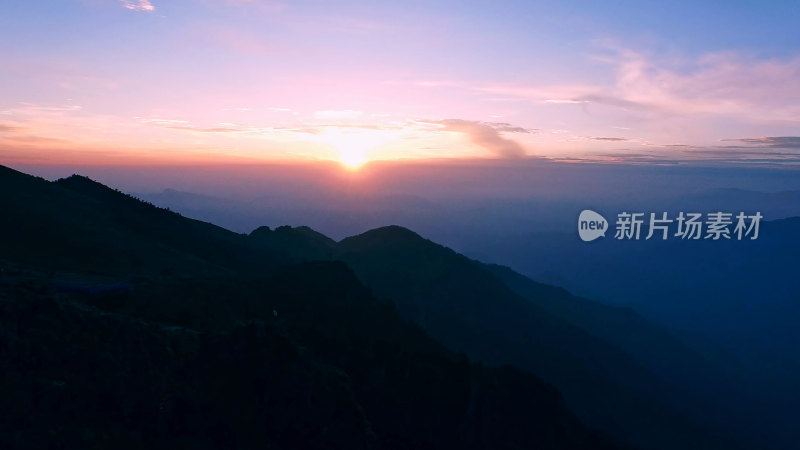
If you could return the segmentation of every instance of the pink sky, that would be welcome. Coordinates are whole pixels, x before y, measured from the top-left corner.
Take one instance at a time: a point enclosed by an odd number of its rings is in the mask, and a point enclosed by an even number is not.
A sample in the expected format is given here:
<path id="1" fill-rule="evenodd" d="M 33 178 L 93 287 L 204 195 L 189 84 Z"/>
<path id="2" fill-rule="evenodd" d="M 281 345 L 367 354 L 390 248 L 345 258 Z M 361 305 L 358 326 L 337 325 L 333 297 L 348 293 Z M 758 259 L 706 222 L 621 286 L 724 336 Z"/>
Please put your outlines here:
<path id="1" fill-rule="evenodd" d="M 354 1 L 324 6 L 315 2 L 233 1 L 167 2 L 135 0 L 86 0 L 69 2 L 44 15 L 33 5 L 12 7 L 0 25 L 3 41 L 20 43 L 0 50 L 0 156 L 6 162 L 50 164 L 67 163 L 108 164 L 334 160 L 355 166 L 370 160 L 445 158 L 509 158 L 532 157 L 580 161 L 639 161 L 734 159 L 796 165 L 800 119 L 800 53 L 790 41 L 774 48 L 745 33 L 730 45 L 683 41 L 678 32 L 702 34 L 689 19 L 670 28 L 623 26 L 613 18 L 587 10 L 583 16 L 556 8 L 534 18 L 524 3 L 508 2 L 508 16 L 482 6 L 451 11 L 449 2 L 432 3 L 429 10 L 395 7 L 379 2 L 368 8 Z M 539 21 L 535 28 L 511 13 Z M 780 9 L 760 13 L 780 16 Z"/>

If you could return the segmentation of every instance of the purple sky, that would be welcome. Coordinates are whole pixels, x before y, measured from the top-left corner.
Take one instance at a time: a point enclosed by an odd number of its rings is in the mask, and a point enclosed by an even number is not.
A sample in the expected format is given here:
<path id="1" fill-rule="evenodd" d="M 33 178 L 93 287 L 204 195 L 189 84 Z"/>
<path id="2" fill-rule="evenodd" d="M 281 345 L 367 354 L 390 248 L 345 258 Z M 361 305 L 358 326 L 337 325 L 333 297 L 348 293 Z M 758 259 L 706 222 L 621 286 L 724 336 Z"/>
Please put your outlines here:
<path id="1" fill-rule="evenodd" d="M 0 159 L 13 164 L 176 164 L 298 160 L 335 160 L 355 167 L 368 160 L 446 158 L 508 158 L 535 157 L 566 161 L 611 161 L 664 164 L 676 161 L 796 167 L 800 161 L 800 52 L 798 2 L 670 2 L 670 6 L 646 6 L 639 2 L 415 2 L 327 2 L 252 0 L 67 0 L 59 2 L 10 2 L 0 20 L 0 124 Z"/>

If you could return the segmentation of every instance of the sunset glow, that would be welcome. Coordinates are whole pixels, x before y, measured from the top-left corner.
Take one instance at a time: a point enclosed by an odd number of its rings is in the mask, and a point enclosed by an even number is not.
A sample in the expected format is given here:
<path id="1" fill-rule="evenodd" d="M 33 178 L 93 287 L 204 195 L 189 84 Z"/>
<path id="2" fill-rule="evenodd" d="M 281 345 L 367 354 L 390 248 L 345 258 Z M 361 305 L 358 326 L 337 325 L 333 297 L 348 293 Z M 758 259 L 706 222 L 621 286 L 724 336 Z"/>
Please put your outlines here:
<path id="1" fill-rule="evenodd" d="M 410 5 L 379 1 L 366 8 L 358 2 L 344 2 L 331 9 L 306 1 L 286 3 L 269 0 L 202 2 L 77 0 L 61 2 L 44 12 L 28 1 L 4 8 L 0 31 L 3 41 L 13 43 L 0 49 L 0 157 L 8 161 L 31 162 L 182 160 L 340 161 L 354 168 L 368 160 L 451 158 L 543 158 L 574 162 L 599 161 L 647 163 L 698 162 L 785 165 L 798 165 L 800 110 L 800 36 L 793 31 L 796 3 L 773 3 L 753 11 L 728 4 L 726 14 L 717 14 L 709 4 L 685 5 L 648 11 L 629 1 L 607 6 L 588 2 L 580 8 L 557 4 L 540 10 L 521 2 L 464 6 L 450 1 Z M 746 25 L 754 19 L 772 26 L 754 31 Z"/>
<path id="2" fill-rule="evenodd" d="M 385 132 L 334 127 L 327 127 L 324 132 L 318 136 L 318 140 L 332 147 L 339 154 L 339 159 L 343 164 L 352 169 L 357 168 L 368 161 L 370 153 L 376 151 L 382 143 L 389 139 Z"/>
<path id="3" fill-rule="evenodd" d="M 3 2 L 0 12 L 0 357 L 4 421 L 0 419 L 0 448 L 441 449 L 580 449 L 785 450 L 797 448 L 800 365 L 800 259 L 800 0 L 748 1 L 532 0 L 19 0 Z"/>

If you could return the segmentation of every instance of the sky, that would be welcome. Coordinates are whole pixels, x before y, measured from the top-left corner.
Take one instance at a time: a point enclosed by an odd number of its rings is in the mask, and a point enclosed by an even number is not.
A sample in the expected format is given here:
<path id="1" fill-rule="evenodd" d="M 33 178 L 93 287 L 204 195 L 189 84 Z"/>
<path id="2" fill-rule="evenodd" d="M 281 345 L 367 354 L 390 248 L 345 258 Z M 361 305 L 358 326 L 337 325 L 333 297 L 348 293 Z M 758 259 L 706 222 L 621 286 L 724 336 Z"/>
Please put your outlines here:
<path id="1" fill-rule="evenodd" d="M 423 1 L 123 0 L 68 0 L 36 2 L 1 0 L 0 23 L 0 162 L 22 164 L 134 164 L 241 163 L 276 161 L 337 161 L 354 168 L 370 160 L 469 158 L 536 158 L 564 162 L 616 162 L 642 164 L 723 164 L 800 167 L 800 32 L 800 1 L 701 1 L 645 2 Z"/>

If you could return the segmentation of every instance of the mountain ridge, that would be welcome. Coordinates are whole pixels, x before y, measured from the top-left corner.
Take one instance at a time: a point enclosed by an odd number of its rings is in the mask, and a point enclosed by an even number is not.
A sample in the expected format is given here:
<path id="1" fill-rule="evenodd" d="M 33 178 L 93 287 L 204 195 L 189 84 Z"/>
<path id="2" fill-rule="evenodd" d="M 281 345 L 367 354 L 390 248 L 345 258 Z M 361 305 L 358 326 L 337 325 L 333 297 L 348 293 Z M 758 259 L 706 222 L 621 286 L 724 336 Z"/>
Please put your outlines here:
<path id="1" fill-rule="evenodd" d="M 643 407 L 641 393 L 624 401 L 607 393 L 615 391 L 613 386 L 623 380 L 627 390 L 638 388 L 640 393 L 648 390 L 643 385 L 637 388 L 631 386 L 637 379 L 647 379 L 659 386 L 657 390 L 672 392 L 679 398 L 678 392 L 664 384 L 634 361 L 626 362 L 629 349 L 618 351 L 619 339 L 610 346 L 604 342 L 608 336 L 600 336 L 601 340 L 594 339 L 578 329 L 586 324 L 567 323 L 546 313 L 533 304 L 518 297 L 495 279 L 495 274 L 484 273 L 484 265 L 424 238 L 406 228 L 394 225 L 371 230 L 339 241 L 335 257 L 351 265 L 364 283 L 371 287 L 379 296 L 395 303 L 405 318 L 419 324 L 451 348 L 461 351 L 478 360 L 493 363 L 514 363 L 543 375 L 548 381 L 553 382 L 573 399 L 579 397 L 605 395 L 609 402 L 613 396 L 621 404 L 627 402 L 632 411 L 638 411 Z M 577 368 L 596 358 L 594 354 L 601 354 L 617 362 L 609 366 L 618 373 L 608 378 L 609 374 L 601 370 L 599 378 L 593 375 L 594 368 L 572 383 L 564 384 L 563 380 L 582 372 Z M 522 353 L 500 357 L 507 348 L 520 347 L 503 337 L 509 330 L 502 327 L 518 322 L 513 340 L 528 339 L 530 346 L 526 353 L 540 354 L 534 360 Z M 679 351 L 692 353 L 686 346 L 668 337 L 666 333 L 656 333 L 657 339 L 653 340 L 671 349 L 673 359 L 680 357 L 673 354 Z M 431 310 L 433 297 L 425 297 L 426 293 L 438 290 L 446 293 L 446 298 L 459 298 L 460 303 L 449 303 L 437 310 Z M 625 317 L 623 322 L 632 321 L 641 326 L 654 328 L 631 309 L 603 307 Z M 472 275 L 463 275 L 460 283 L 476 283 L 466 290 L 458 290 L 459 286 L 436 287 L 449 277 L 466 270 Z M 538 338 L 524 338 L 526 325 L 519 322 L 521 316 L 550 331 L 540 333 Z M 584 404 L 582 418 L 602 428 L 611 426 L 603 416 L 597 417 L 590 406 Z M 689 408 L 668 419 L 654 419 L 661 416 L 661 412 L 651 411 L 651 426 L 664 420 L 679 423 L 686 420 L 678 417 L 683 414 L 698 415 Z M 478 310 L 466 305 L 473 313 L 462 318 L 452 315 L 451 311 L 465 310 L 464 298 L 473 298 Z M 516 311 L 500 319 L 486 319 L 496 313 L 492 309 Z M 484 301 L 470 293 L 483 290 L 485 299 L 492 299 L 493 305 L 478 306 Z M 547 286 L 549 293 L 572 298 L 565 290 Z M 593 385 L 599 383 L 606 387 L 600 391 L 584 390 L 583 385 Z M 665 364 L 656 365 L 658 356 L 648 360 L 650 369 L 663 369 Z M 501 328 L 486 329 L 482 323 L 504 324 Z M 570 346 L 556 342 L 570 342 L 576 339 L 586 344 Z M 587 367 L 608 367 L 608 362 L 598 362 Z M 574 358 L 572 364 L 548 362 Z M 625 372 L 638 373 L 639 377 L 619 376 Z M 573 355 L 563 353 L 564 348 L 572 348 Z M 501 307 L 496 303 L 501 297 L 506 299 Z M 463 327 L 453 335 L 454 325 Z M 684 426 L 691 430 L 694 426 L 688 422 Z M 394 274 L 391 280 L 384 277 L 389 273 Z M 485 342 L 493 342 L 500 345 L 485 345 Z M 548 337 L 557 343 L 548 344 Z M 628 369 L 619 371 L 620 364 Z M 687 448 L 692 444 L 681 442 Z M 700 361 L 695 354 L 694 361 Z M 587 300 L 586 304 L 596 304 Z M 596 350 L 587 352 L 587 348 Z"/>
<path id="2" fill-rule="evenodd" d="M 565 405 L 558 391 L 535 375 L 516 368 L 480 366 L 442 346 L 419 327 L 403 321 L 392 305 L 376 299 L 344 262 L 336 261 L 297 262 L 302 259 L 250 243 L 247 237 L 130 200 L 81 178 L 55 183 L 0 169 L 0 202 L 11 219 L 0 223 L 0 349 L 0 403 L 9 406 L 0 420 L 0 444 L 5 448 L 48 446 L 57 441 L 71 447 L 158 448 L 211 448 L 516 449 L 521 448 L 614 449 L 626 446 L 582 425 Z M 91 289 L 114 282 L 125 283 L 125 289 Z M 317 237 L 307 229 L 298 231 L 304 238 Z M 292 235 L 287 228 L 277 234 Z"/>
<path id="3" fill-rule="evenodd" d="M 494 365 L 515 363 L 566 389 L 570 406 L 579 401 L 580 416 L 594 427 L 605 429 L 618 439 L 631 440 L 644 448 L 700 448 L 712 446 L 734 448 L 734 444 L 702 429 L 683 416 L 697 414 L 670 406 L 671 411 L 659 412 L 664 399 L 646 392 L 656 386 L 666 392 L 674 392 L 624 350 L 555 315 L 516 292 L 483 265 L 400 226 L 383 227 L 336 242 L 307 227 L 258 228 L 247 236 L 181 217 L 167 211 L 154 213 L 157 218 L 167 217 L 191 228 L 203 238 L 202 249 L 194 248 L 194 240 L 150 223 L 126 212 L 114 213 L 115 204 L 96 216 L 104 224 L 123 225 L 123 229 L 137 237 L 141 232 L 169 248 L 178 253 L 170 265 L 176 272 L 144 271 L 168 278 L 195 270 L 174 269 L 185 263 L 183 251 L 202 261 L 211 261 L 222 268 L 206 267 L 210 277 L 233 276 L 248 285 L 248 277 L 258 273 L 274 276 L 287 264 L 326 260 L 340 260 L 353 269 L 356 277 L 383 301 L 391 300 L 400 316 L 422 327 L 452 350 L 465 352 L 474 359 Z M 209 299 L 195 305 L 199 310 L 189 314 L 181 302 L 168 302 L 157 307 L 157 317 L 170 320 L 190 314 L 229 316 Z M 75 195 L 84 190 L 71 184 L 95 186 L 80 177 L 57 186 Z M 158 298 L 172 298 L 171 291 L 160 282 L 153 282 Z M 101 197 L 114 203 L 118 196 L 101 190 Z M 548 295 L 569 295 L 564 291 L 548 287 Z M 144 303 L 126 313 L 141 315 Z M 252 299 L 244 310 L 262 308 Z M 97 195 L 82 195 L 92 201 L 103 203 Z M 284 318 L 285 304 L 273 312 Z M 193 295 L 206 296 L 204 292 L 192 288 Z"/>

